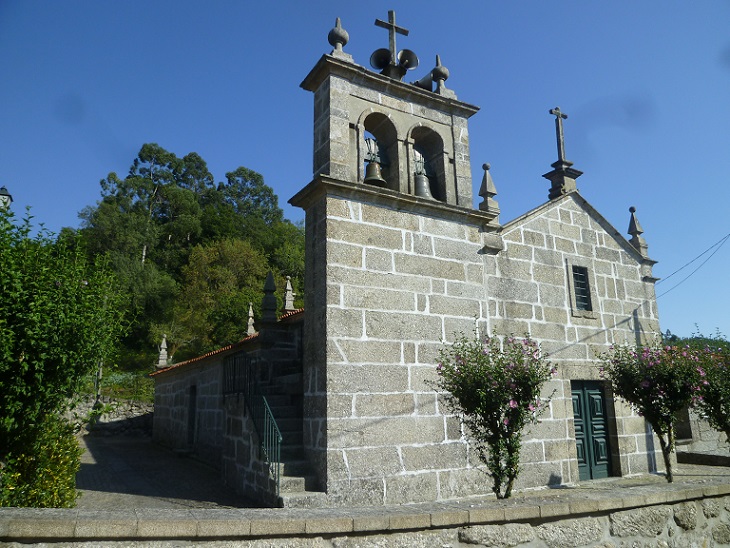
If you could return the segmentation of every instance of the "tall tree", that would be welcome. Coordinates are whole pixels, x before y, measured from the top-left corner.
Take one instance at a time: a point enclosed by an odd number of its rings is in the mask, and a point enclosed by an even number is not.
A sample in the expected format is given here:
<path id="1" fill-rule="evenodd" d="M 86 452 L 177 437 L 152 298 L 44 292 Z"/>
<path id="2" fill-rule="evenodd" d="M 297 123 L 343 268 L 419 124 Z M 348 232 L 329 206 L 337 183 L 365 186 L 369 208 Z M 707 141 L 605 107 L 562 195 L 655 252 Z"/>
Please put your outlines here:
<path id="1" fill-rule="evenodd" d="M 224 241 L 245 241 L 258 258 L 251 263 L 258 266 L 260 259 L 280 276 L 290 275 L 298 293 L 303 279 L 304 240 L 302 227 L 285 220 L 276 195 L 259 174 L 242 166 L 226 174 L 226 182 L 215 184 L 204 160 L 194 152 L 180 158 L 156 144 L 144 144 L 124 180 L 112 172 L 101 183 L 101 201 L 81 212 L 82 234 L 92 255 L 107 254 L 131 298 L 131 307 L 135 320 L 126 342 L 126 363 L 136 366 L 151 365 L 162 333 L 166 334 L 171 348 L 181 348 L 181 355 L 228 342 L 235 330 L 228 329 L 240 312 L 234 310 L 238 305 L 248 310 L 248 301 L 234 300 L 218 312 L 186 310 L 183 318 L 179 303 L 184 302 L 191 282 L 191 269 L 197 269 L 192 252 L 200 247 L 212 248 Z M 193 317 L 205 318 L 208 335 L 202 336 L 200 328 L 192 329 Z M 251 287 L 252 296 L 261 290 L 261 283 Z M 236 261 L 234 255 L 223 253 L 224 260 Z"/>

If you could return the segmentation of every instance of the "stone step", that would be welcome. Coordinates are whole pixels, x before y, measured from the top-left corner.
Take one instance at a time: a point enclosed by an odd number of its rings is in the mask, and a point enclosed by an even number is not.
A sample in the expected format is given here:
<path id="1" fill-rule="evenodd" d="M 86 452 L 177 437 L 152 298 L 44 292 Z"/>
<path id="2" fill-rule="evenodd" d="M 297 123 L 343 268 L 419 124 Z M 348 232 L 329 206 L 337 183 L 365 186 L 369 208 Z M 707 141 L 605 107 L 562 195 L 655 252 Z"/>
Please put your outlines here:
<path id="1" fill-rule="evenodd" d="M 307 491 L 312 491 L 316 486 L 316 476 L 280 476 L 280 493 L 299 493 Z"/>
<path id="2" fill-rule="evenodd" d="M 312 471 L 310 463 L 307 461 L 302 459 L 300 460 L 290 460 L 278 463 L 280 476 L 305 476 L 312 475 Z"/>
<path id="3" fill-rule="evenodd" d="M 325 506 L 327 502 L 327 497 L 324 492 L 312 491 L 306 491 L 308 492 L 294 493 L 280 493 L 280 505 L 285 508 L 321 508 Z"/>

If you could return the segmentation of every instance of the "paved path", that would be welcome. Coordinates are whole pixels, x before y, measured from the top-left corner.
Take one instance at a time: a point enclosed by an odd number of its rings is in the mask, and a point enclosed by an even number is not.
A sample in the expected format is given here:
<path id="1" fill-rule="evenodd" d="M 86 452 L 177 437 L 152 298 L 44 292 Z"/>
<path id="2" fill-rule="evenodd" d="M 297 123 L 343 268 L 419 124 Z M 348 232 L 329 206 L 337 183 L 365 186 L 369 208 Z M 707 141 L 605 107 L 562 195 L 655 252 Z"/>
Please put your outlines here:
<path id="1" fill-rule="evenodd" d="M 192 508 L 232 508 L 251 507 L 252 503 L 223 486 L 219 471 L 190 458 L 178 455 L 153 443 L 149 437 L 107 437 L 86 435 L 78 439 L 84 451 L 80 470 L 77 476 L 77 488 L 82 492 L 77 504 L 78 509 L 115 510 L 123 508 Z"/>

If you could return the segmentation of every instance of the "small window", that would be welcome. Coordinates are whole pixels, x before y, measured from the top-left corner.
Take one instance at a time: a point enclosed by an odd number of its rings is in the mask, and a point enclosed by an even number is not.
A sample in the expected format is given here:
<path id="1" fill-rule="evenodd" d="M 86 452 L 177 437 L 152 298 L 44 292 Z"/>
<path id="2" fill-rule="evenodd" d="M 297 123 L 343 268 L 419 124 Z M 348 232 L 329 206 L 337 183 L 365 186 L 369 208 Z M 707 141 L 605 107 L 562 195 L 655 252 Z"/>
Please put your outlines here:
<path id="1" fill-rule="evenodd" d="M 591 295 L 587 268 L 574 265 L 572 267 L 576 309 L 580 311 L 592 311 Z"/>

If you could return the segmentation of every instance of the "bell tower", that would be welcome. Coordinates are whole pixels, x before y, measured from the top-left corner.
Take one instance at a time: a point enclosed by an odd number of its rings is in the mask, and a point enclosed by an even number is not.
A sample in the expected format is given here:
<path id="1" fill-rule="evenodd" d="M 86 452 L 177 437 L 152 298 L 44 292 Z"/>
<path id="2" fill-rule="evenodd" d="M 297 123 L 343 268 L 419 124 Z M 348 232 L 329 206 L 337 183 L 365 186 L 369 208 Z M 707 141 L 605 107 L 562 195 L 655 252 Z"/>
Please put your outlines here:
<path id="1" fill-rule="evenodd" d="M 388 30 L 388 47 L 376 49 L 369 60 L 373 71 L 360 65 L 343 49 L 349 38 L 339 19 L 327 38 L 334 50 L 320 58 L 300 86 L 314 94 L 314 131 L 313 180 L 289 201 L 306 211 L 306 249 L 304 351 L 304 448 L 330 504 L 394 504 L 437 500 L 485 490 L 483 474 L 471 466 L 457 417 L 442 415 L 430 380 L 435 379 L 439 348 L 457 332 L 470 332 L 488 316 L 484 286 L 485 272 L 501 247 L 495 187 L 486 172 L 480 208 L 474 210 L 467 121 L 479 108 L 458 100 L 445 83 L 450 74 L 437 55 L 434 67 L 412 84 L 404 78 L 419 65 L 418 56 L 408 49 L 396 50 L 396 37 L 409 34 L 390 11 L 387 20 L 376 19 L 375 25 Z"/>
<path id="2" fill-rule="evenodd" d="M 314 176 L 324 175 L 354 185 L 369 185 L 462 207 L 472 208 L 472 188 L 467 120 L 478 111 L 477 107 L 458 101 L 454 92 L 444 86 L 449 74 L 437 55 L 435 66 L 420 80 L 411 84 L 403 81 L 405 76 L 420 65 L 415 53 L 407 49 L 396 52 L 396 34 L 407 35 L 409 31 L 395 24 L 395 13 L 390 11 L 388 21 L 376 20 L 376 25 L 387 29 L 389 33 L 389 48 L 376 49 L 369 61 L 378 73 L 356 64 L 343 48 L 349 38 L 339 21 L 329 35 L 329 40 L 334 49 L 330 55 L 324 55 L 301 84 L 304 89 L 314 93 L 314 147 L 313 170 Z"/>

